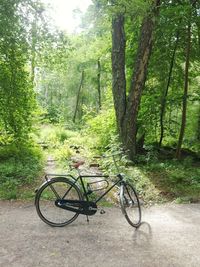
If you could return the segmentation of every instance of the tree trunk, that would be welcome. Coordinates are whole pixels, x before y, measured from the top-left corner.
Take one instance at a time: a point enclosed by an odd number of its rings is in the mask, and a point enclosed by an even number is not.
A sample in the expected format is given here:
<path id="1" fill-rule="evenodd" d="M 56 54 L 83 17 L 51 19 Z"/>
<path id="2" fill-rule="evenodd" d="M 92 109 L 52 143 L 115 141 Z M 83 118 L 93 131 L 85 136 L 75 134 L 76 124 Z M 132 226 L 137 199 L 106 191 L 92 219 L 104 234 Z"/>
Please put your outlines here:
<path id="1" fill-rule="evenodd" d="M 84 77 L 84 71 L 82 71 L 80 84 L 78 90 L 76 102 L 75 110 L 73 118 L 73 122 L 75 123 L 78 109 L 80 97 L 81 88 L 83 87 Z"/>
<path id="2" fill-rule="evenodd" d="M 180 159 L 181 153 L 181 149 L 184 135 L 186 123 L 187 107 L 188 86 L 189 68 L 190 57 L 191 45 L 191 23 L 190 20 L 188 25 L 187 32 L 187 41 L 186 54 L 185 73 L 184 90 L 182 112 L 182 121 L 181 126 L 178 143 L 176 153 L 176 158 L 179 159 Z"/>
<path id="3" fill-rule="evenodd" d="M 200 107 L 199 109 L 198 121 L 197 130 L 197 140 L 200 141 Z"/>
<path id="4" fill-rule="evenodd" d="M 98 68 L 97 77 L 97 82 L 98 98 L 98 109 L 100 110 L 102 105 L 101 102 L 101 64 L 100 59 L 98 59 L 97 64 Z"/>
<path id="5" fill-rule="evenodd" d="M 34 84 L 35 76 L 36 57 L 36 52 L 37 36 L 37 14 L 36 17 L 35 17 L 33 22 L 31 26 L 32 27 L 31 30 L 31 79 L 32 85 Z"/>
<path id="6" fill-rule="evenodd" d="M 170 64 L 170 66 L 168 78 L 166 89 L 163 96 L 161 105 L 160 120 L 160 136 L 159 147 L 161 147 L 163 138 L 164 136 L 164 118 L 166 106 L 166 102 L 169 88 L 171 80 L 172 72 L 174 64 L 175 58 L 175 56 L 179 39 L 179 31 L 177 31 L 176 38 L 176 40 L 172 56 Z"/>
<path id="7" fill-rule="evenodd" d="M 148 63 L 151 55 L 153 39 L 153 33 L 155 21 L 155 18 L 158 14 L 158 7 L 160 4 L 160 0 L 156 0 L 153 7 L 152 11 L 144 18 L 141 29 L 140 35 L 140 39 L 137 53 L 136 57 L 136 61 L 132 77 L 130 91 L 127 101 L 127 105 L 126 114 L 123 126 L 123 138 L 126 148 L 130 151 L 129 155 L 132 160 L 136 154 L 136 144 L 137 122 L 137 117 L 141 98 L 146 79 Z"/>
<path id="8" fill-rule="evenodd" d="M 121 14 L 117 14 L 112 20 L 112 88 L 116 117 L 118 132 L 121 140 L 123 141 L 123 122 L 126 110 L 126 88 L 125 65 L 125 50 L 126 44 L 124 28 L 124 16 Z"/>
<path id="9" fill-rule="evenodd" d="M 120 138 L 125 148 L 129 150 L 129 155 L 130 159 L 133 159 L 136 153 L 136 125 L 138 112 L 143 88 L 146 80 L 147 68 L 148 63 L 150 58 L 152 47 L 154 23 L 155 17 L 158 13 L 158 7 L 160 4 L 160 0 L 155 0 L 152 9 L 144 19 L 142 24 L 138 49 L 136 57 L 136 61 L 132 77 L 130 91 L 128 98 L 126 98 L 126 88 L 125 65 L 125 45 L 126 45 L 124 29 L 124 17 L 122 14 L 118 14 L 113 18 L 112 23 L 112 68 L 113 82 L 112 86 L 113 94 L 117 125 Z"/>
<path id="10" fill-rule="evenodd" d="M 194 1 L 191 1 L 191 3 L 195 12 L 196 22 L 195 22 L 197 27 L 198 35 L 198 52 L 200 56 L 200 23 L 199 14 L 199 10 L 197 6 L 197 2 L 199 1 L 196 0 L 197 1 L 192 0 Z"/>

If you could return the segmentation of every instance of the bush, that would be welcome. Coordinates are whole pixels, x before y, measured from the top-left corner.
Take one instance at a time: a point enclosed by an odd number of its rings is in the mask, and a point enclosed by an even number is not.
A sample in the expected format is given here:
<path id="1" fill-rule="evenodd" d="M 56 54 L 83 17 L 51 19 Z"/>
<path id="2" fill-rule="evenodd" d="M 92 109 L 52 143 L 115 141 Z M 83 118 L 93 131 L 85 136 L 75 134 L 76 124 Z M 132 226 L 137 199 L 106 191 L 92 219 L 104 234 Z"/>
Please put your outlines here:
<path id="1" fill-rule="evenodd" d="M 22 146 L 19 148 L 13 145 L 12 146 L 4 147 L 0 149 L 0 185 L 1 183 L 0 192 L 0 199 L 13 199 L 20 198 L 20 193 L 19 188 L 23 186 L 29 186 L 35 183 L 42 170 L 43 164 L 42 155 L 41 151 L 38 147 L 31 145 Z"/>
<path id="2" fill-rule="evenodd" d="M 116 133 L 116 125 L 114 109 L 112 108 L 110 109 L 101 111 L 95 118 L 90 119 L 87 121 L 87 125 L 86 134 L 95 138 L 95 142 L 94 146 L 95 146 L 101 151 L 105 149 L 111 142 L 114 135 L 115 137 Z"/>
<path id="3" fill-rule="evenodd" d="M 58 147 L 63 144 L 64 144 L 65 141 L 75 136 L 76 136 L 76 132 L 74 132 L 70 130 L 68 130 L 61 126 L 51 125 L 46 125 L 42 127 L 38 142 L 46 143 L 51 147 L 49 148 L 54 148 Z"/>
<path id="4" fill-rule="evenodd" d="M 62 162 L 66 162 L 72 154 L 72 151 L 69 146 L 67 141 L 65 141 L 64 144 L 57 149 L 55 151 L 54 155 L 56 159 Z"/>

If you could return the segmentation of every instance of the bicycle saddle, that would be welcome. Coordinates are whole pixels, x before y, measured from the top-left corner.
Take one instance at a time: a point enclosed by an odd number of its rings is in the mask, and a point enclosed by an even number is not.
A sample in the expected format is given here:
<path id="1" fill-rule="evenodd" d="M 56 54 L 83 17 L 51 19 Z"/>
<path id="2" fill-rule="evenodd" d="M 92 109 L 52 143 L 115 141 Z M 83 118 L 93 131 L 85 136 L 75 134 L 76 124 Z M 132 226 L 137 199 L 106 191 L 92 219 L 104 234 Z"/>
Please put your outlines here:
<path id="1" fill-rule="evenodd" d="M 84 165 L 85 161 L 78 161 L 74 163 L 73 162 L 72 167 L 73 167 L 77 169 L 80 167 L 78 166 Z"/>

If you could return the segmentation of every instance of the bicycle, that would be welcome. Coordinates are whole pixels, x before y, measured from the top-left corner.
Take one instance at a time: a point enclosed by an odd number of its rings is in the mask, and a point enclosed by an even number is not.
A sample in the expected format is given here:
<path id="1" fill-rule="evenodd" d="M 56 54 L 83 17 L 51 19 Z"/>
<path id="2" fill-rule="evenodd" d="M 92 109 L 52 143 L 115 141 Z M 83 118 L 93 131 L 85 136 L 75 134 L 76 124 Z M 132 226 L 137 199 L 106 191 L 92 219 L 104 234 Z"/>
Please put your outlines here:
<path id="1" fill-rule="evenodd" d="M 139 227 L 141 222 L 141 208 L 138 196 L 133 186 L 126 182 L 124 175 L 119 173 L 114 176 L 118 179 L 110 186 L 107 180 L 110 176 L 106 175 L 81 175 L 80 170 L 78 177 L 73 177 L 70 173 L 63 176 L 55 175 L 46 175 L 45 177 L 46 181 L 36 190 L 35 203 L 37 213 L 42 221 L 51 226 L 56 227 L 61 227 L 72 223 L 81 214 L 87 216 L 87 221 L 89 221 L 88 217 L 93 215 L 98 211 L 97 203 L 116 186 L 119 188 L 119 195 L 121 210 L 129 224 L 134 227 Z M 91 188 L 93 184 L 97 183 L 96 181 L 85 184 L 83 179 L 90 178 L 98 178 L 102 178 L 101 182 L 105 183 L 103 188 Z M 107 190 L 97 197 L 92 201 L 89 196 L 94 192 L 102 189 Z M 80 161 L 72 166 L 79 171 L 79 167 L 85 163 Z M 116 161 L 115 156 L 120 154 L 113 154 L 112 156 L 117 170 L 119 170 Z M 106 212 L 102 209 L 100 212 L 102 214 Z M 54 176 L 51 178 L 48 176 Z"/>

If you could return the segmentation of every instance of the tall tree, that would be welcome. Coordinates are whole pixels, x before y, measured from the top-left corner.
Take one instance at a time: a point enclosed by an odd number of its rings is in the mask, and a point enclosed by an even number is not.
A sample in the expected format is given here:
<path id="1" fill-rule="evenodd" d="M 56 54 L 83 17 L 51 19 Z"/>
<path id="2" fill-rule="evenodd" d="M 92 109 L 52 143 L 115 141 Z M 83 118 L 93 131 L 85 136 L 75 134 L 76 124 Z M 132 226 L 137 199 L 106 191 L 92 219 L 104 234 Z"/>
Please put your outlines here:
<path id="1" fill-rule="evenodd" d="M 126 149 L 128 149 L 130 158 L 133 159 L 136 153 L 137 118 L 142 92 L 146 80 L 147 68 L 151 54 L 153 39 L 153 34 L 155 22 L 155 18 L 158 14 L 158 8 L 160 4 L 160 0 L 157 0 L 152 3 L 151 9 L 147 13 L 142 22 L 138 48 L 135 59 L 135 64 L 132 76 L 128 97 L 126 97 L 126 88 L 125 65 L 125 48 L 126 46 L 124 28 L 124 14 L 119 12 L 114 15 L 112 25 L 112 64 L 113 84 L 112 88 L 118 129 L 121 140 Z"/>
<path id="2" fill-rule="evenodd" d="M 124 134 L 124 120 L 126 113 L 126 86 L 125 63 L 125 55 L 126 43 L 124 25 L 124 15 L 122 14 L 115 14 L 112 20 L 112 78 L 113 76 L 112 85 L 113 97 L 117 123 L 118 131 L 121 138 L 121 139 L 125 141 Z"/>
<path id="3" fill-rule="evenodd" d="M 100 111 L 102 105 L 101 100 L 101 64 L 100 59 L 98 59 L 97 64 L 98 68 L 97 73 L 97 82 L 98 98 L 98 107 Z"/>
<path id="4" fill-rule="evenodd" d="M 166 108 L 166 104 L 167 98 L 168 93 L 171 80 L 173 68 L 174 66 L 176 52 L 179 40 L 179 31 L 177 31 L 175 44 L 174 46 L 173 53 L 171 59 L 169 71 L 166 88 L 163 95 L 161 102 L 160 120 L 160 134 L 159 147 L 161 147 L 163 138 L 164 136 L 164 117 Z"/>
<path id="5" fill-rule="evenodd" d="M 29 73 L 28 74 L 27 68 L 29 60 L 29 44 L 27 38 L 27 30 L 28 26 L 26 24 L 24 10 L 28 6 L 29 8 L 29 1 L 11 0 L 7 1 L 3 0 L 1 1 L 0 16 L 1 17 L 0 24 L 0 101 L 0 108 L 1 112 L 0 123 L 0 127 L 1 133 L 10 136 L 9 140 L 16 143 L 22 140 L 27 140 L 28 135 L 31 125 L 31 117 L 35 104 L 34 93 Z"/>
<path id="6" fill-rule="evenodd" d="M 188 96 L 189 76 L 189 67 L 190 63 L 191 45 L 191 34 L 192 36 L 191 28 L 192 10 L 196 3 L 196 0 L 191 0 L 191 5 L 189 14 L 188 19 L 188 23 L 186 31 L 187 40 L 185 56 L 185 63 L 184 82 L 184 89 L 182 105 L 182 118 L 181 125 L 178 142 L 176 152 L 176 158 L 180 159 L 181 155 L 181 149 L 183 141 L 185 131 L 187 115 L 187 102 Z"/>
<path id="7" fill-rule="evenodd" d="M 78 89 L 76 101 L 76 104 L 73 118 L 73 122 L 77 121 L 76 120 L 78 110 L 80 99 L 81 91 L 82 87 L 83 89 L 84 79 L 85 74 L 84 76 L 84 71 L 83 69 L 81 76 L 80 84 Z"/>

